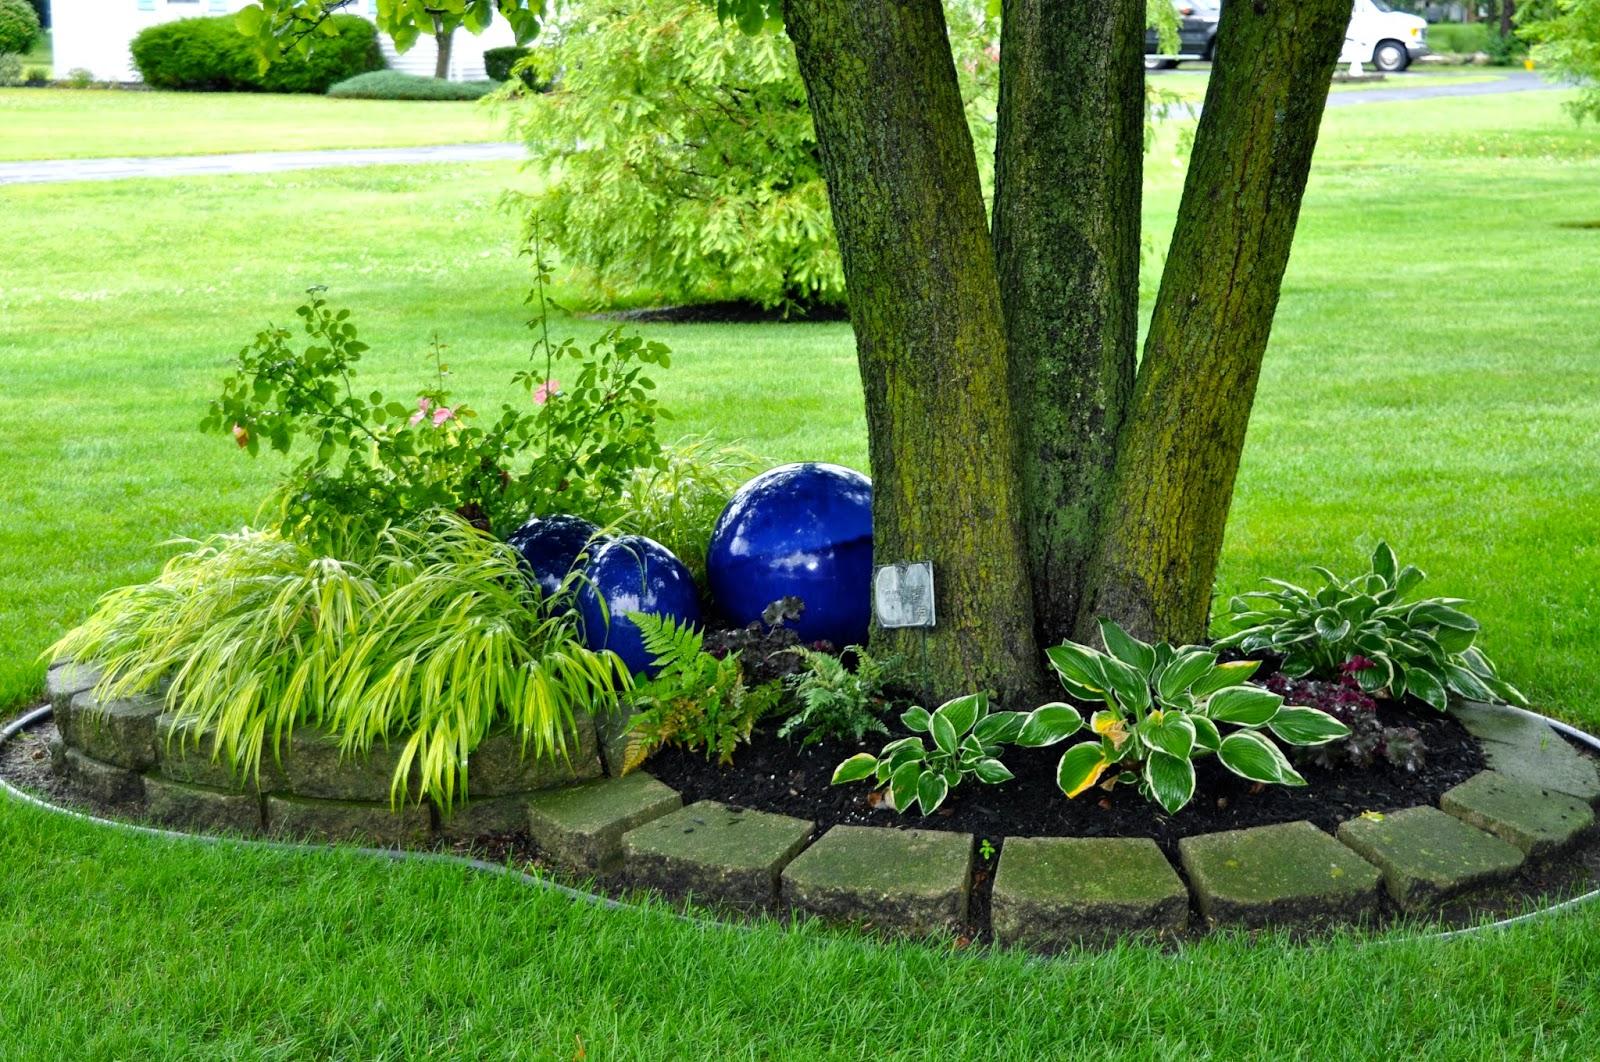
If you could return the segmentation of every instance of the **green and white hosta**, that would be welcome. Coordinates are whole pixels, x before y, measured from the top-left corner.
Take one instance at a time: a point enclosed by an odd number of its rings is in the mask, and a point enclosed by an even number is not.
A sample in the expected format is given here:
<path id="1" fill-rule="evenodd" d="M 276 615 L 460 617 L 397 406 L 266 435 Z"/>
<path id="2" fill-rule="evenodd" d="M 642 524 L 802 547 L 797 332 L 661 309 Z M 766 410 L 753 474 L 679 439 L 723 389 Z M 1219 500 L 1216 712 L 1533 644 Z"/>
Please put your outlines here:
<path id="1" fill-rule="evenodd" d="M 833 785 L 871 779 L 876 787 L 887 785 L 890 806 L 903 813 L 916 803 L 924 816 L 933 813 L 960 782 L 972 776 L 987 784 L 1000 784 L 1015 777 L 999 758 L 1005 746 L 1043 747 L 1062 741 L 1083 727 L 1082 717 L 1072 706 L 1055 702 L 1026 713 L 1012 711 L 990 712 L 987 695 L 981 692 L 948 701 L 933 712 L 914 706 L 901 715 L 901 722 L 914 733 L 928 735 L 934 743 L 930 749 L 918 735 L 887 743 L 877 757 L 864 752 L 848 758 L 835 769 Z"/>
<path id="2" fill-rule="evenodd" d="M 1476 700 L 1502 700 L 1526 707 L 1524 695 L 1499 677 L 1492 662 L 1474 645 L 1479 622 L 1456 608 L 1464 599 L 1429 598 L 1407 603 L 1405 596 L 1425 579 L 1424 573 L 1412 565 L 1399 566 L 1392 548 L 1380 541 L 1371 559 L 1369 571 L 1345 581 L 1324 567 L 1314 567 L 1325 583 L 1313 591 L 1279 580 L 1266 580 L 1277 589 L 1248 593 L 1231 599 L 1227 624 L 1232 632 L 1215 644 L 1248 653 L 1269 652 L 1283 656 L 1282 672 L 1292 677 L 1337 678 L 1353 661 L 1367 665 L 1349 668 L 1367 693 L 1389 692 L 1396 697 L 1409 693 L 1443 712 L 1450 693 Z"/>
<path id="3" fill-rule="evenodd" d="M 1214 754 L 1229 771 L 1256 782 L 1290 785 L 1305 784 L 1273 739 L 1293 745 L 1319 745 L 1348 735 L 1348 728 L 1332 716 L 1313 708 L 1285 706 L 1281 696 L 1246 682 L 1260 665 L 1257 661 L 1220 662 L 1215 651 L 1195 646 L 1149 645 L 1131 636 L 1114 623 L 1102 619 L 1100 629 L 1106 652 L 1069 641 L 1046 652 L 1068 693 L 1079 701 L 1104 703 L 1089 720 L 1095 738 L 1070 747 L 1058 766 L 1058 784 L 1070 799 L 1105 780 L 1134 784 L 1171 814 L 1191 801 L 1195 788 L 1195 759 Z"/>

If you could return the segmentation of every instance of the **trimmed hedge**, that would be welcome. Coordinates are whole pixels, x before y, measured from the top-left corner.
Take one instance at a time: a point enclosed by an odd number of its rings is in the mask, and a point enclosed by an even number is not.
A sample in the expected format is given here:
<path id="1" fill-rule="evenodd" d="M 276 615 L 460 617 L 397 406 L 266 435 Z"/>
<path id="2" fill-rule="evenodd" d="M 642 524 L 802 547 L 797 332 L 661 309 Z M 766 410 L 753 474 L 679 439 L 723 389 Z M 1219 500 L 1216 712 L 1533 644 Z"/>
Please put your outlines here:
<path id="1" fill-rule="evenodd" d="M 454 101 L 479 99 L 495 89 L 497 85 L 493 81 L 456 82 L 390 70 L 379 70 L 358 75 L 333 85 L 326 91 L 330 97 L 397 100 L 439 100 Z"/>
<path id="2" fill-rule="evenodd" d="M 24 54 L 29 52 L 37 42 L 41 31 L 39 18 L 29 0 L 0 0 L 0 54 Z"/>
<path id="3" fill-rule="evenodd" d="M 1428 27 L 1428 42 L 1433 51 L 1469 54 L 1487 50 L 1493 33 L 1489 23 L 1436 23 Z"/>
<path id="4" fill-rule="evenodd" d="M 515 63 L 531 53 L 531 49 L 519 46 L 510 46 L 487 49 L 482 53 L 486 74 L 489 79 L 499 82 L 509 81 L 512 76 L 511 70 Z"/>
<path id="5" fill-rule="evenodd" d="M 205 18 L 186 18 L 141 30 L 130 46 L 134 62 L 145 82 L 153 88 L 201 91 L 257 91 L 283 93 L 324 93 L 331 86 L 362 72 L 383 69 L 384 63 L 374 24 L 356 16 L 340 15 L 331 18 L 338 35 L 319 39 L 309 57 L 292 52 L 275 61 L 263 75 L 249 39 L 238 31 L 233 15 Z"/>

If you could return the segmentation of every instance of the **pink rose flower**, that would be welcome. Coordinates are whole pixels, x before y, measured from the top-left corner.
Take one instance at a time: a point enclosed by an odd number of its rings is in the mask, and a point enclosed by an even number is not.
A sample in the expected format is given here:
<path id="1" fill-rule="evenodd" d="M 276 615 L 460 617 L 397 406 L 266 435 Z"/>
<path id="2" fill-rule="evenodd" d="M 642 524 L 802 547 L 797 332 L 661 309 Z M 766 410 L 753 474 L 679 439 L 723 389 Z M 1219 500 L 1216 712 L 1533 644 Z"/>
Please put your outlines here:
<path id="1" fill-rule="evenodd" d="M 543 405 L 553 396 L 559 392 L 559 382 L 551 378 L 540 385 L 532 392 L 532 400 L 537 405 Z"/>
<path id="2" fill-rule="evenodd" d="M 456 416 L 450 408 L 441 406 L 433 412 L 432 419 L 432 424 L 437 427 L 442 425 Z"/>
<path id="3" fill-rule="evenodd" d="M 425 397 L 418 398 L 418 410 L 409 418 L 409 425 L 414 426 L 423 420 L 430 412 L 432 408 L 432 401 Z"/>

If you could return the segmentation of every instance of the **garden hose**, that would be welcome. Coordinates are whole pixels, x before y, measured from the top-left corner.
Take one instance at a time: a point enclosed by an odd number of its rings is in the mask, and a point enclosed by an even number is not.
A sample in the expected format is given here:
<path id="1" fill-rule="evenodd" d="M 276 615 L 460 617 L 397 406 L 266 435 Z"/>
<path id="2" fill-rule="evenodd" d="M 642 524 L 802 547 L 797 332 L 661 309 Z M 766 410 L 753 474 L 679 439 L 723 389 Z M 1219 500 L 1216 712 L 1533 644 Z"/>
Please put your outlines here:
<path id="1" fill-rule="evenodd" d="M 333 849 L 400 862 L 444 863 L 458 865 L 483 873 L 502 875 L 524 884 L 605 909 L 667 915 L 677 921 L 702 929 L 732 928 L 746 931 L 753 927 L 744 923 L 717 921 L 673 911 L 655 911 L 603 895 L 567 886 L 507 865 L 448 853 L 386 848 L 356 847 L 264 840 L 176 831 L 111 820 L 53 804 L 22 790 L 0 776 L 0 791 L 21 803 L 82 822 L 126 834 L 205 844 L 233 843 L 292 853 L 325 852 Z M 1546 907 L 1498 920 L 1460 928 L 1367 940 L 1363 944 L 1387 945 L 1427 940 L 1446 940 L 1501 930 L 1567 911 L 1600 898 L 1600 887 Z M 1562 722 L 1531 711 L 1512 707 L 1513 711 L 1544 724 L 1600 755 L 1600 739 Z M 0 749 L 18 733 L 53 716 L 53 706 L 45 704 L 14 719 L 0 728 Z M 1053 961 L 1055 957 L 1033 955 L 1029 958 L 1042 962 Z M 1169 953 L 1179 956 L 1186 949 L 1181 945 Z M 861 944 L 870 943 L 857 936 Z"/>

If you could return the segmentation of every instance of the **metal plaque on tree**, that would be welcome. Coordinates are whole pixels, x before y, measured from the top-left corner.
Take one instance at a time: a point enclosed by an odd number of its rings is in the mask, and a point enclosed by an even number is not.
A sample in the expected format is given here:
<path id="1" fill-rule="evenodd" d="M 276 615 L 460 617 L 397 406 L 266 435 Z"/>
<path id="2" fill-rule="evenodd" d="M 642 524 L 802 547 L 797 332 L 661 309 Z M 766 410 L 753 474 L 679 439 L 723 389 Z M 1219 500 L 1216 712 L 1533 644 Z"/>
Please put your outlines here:
<path id="1" fill-rule="evenodd" d="M 885 628 L 933 627 L 936 623 L 933 568 L 930 562 L 911 562 L 880 566 L 875 569 L 873 585 L 874 611 L 878 623 Z"/>

